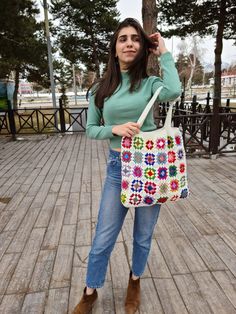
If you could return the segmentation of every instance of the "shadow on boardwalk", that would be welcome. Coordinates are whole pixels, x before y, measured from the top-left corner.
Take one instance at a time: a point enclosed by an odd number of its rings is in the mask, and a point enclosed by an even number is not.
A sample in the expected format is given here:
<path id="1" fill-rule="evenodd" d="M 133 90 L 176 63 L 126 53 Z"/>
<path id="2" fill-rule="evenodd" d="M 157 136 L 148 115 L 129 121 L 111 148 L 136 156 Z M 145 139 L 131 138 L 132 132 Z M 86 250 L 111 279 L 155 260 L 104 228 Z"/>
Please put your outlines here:
<path id="1" fill-rule="evenodd" d="M 94 232 L 101 191 L 105 173 L 107 149 L 107 142 L 89 140 L 83 135 L 56 136 L 41 140 L 8 142 L 0 138 L 0 313 L 33 313 L 60 314 L 69 313 L 78 301 L 83 290 L 88 254 Z M 139 313 L 155 314 L 160 313 L 171 314 L 202 313 L 232 314 L 236 312 L 236 157 L 226 156 L 216 160 L 202 159 L 188 159 L 189 180 L 192 196 L 187 200 L 164 205 L 154 235 L 149 261 L 141 282 L 142 292 L 142 304 Z M 112 255 L 104 288 L 99 290 L 99 299 L 92 313 L 124 313 L 123 306 L 127 283 L 131 256 L 133 215 L 133 209 L 128 214 Z"/>

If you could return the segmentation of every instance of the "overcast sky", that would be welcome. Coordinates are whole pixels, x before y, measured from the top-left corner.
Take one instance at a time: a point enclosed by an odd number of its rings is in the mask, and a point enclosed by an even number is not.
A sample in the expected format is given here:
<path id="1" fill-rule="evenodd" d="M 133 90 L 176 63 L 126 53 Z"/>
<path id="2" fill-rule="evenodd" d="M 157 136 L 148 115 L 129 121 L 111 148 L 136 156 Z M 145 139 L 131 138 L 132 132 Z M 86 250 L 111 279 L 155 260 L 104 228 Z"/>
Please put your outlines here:
<path id="1" fill-rule="evenodd" d="M 128 17 L 132 17 L 138 19 L 142 25 L 141 9 L 142 5 L 142 0 L 119 0 L 117 6 L 120 13 L 120 19 L 122 20 Z M 210 64 L 214 64 L 214 51 L 215 43 L 214 39 L 208 37 L 202 39 L 202 44 L 201 46 L 203 53 L 201 60 L 205 63 Z M 223 50 L 222 57 L 222 62 L 230 64 L 231 62 L 236 61 L 236 46 L 233 46 L 233 40 L 224 40 Z M 171 39 L 165 40 L 167 48 L 172 52 L 175 57 L 179 53 L 178 45 L 181 39 L 174 37 Z M 42 0 L 37 0 L 37 1 L 42 9 Z M 49 4 L 50 0 L 48 0 Z M 173 46 L 173 51 L 172 49 Z"/>
<path id="2" fill-rule="evenodd" d="M 141 11 L 142 5 L 142 0 L 118 0 L 118 9 L 121 14 L 121 20 L 127 17 L 132 17 L 138 19 L 142 23 Z M 214 54 L 215 40 L 209 37 L 202 39 L 203 59 L 205 63 L 210 63 L 214 64 Z M 232 61 L 236 61 L 236 46 L 233 46 L 233 40 L 224 40 L 223 50 L 222 57 L 222 61 L 225 63 L 231 63 Z M 173 40 L 173 55 L 178 55 L 178 50 L 177 46 L 180 41 L 176 36 L 171 40 L 171 39 L 165 41 L 168 49 L 172 52 L 172 41 Z"/>

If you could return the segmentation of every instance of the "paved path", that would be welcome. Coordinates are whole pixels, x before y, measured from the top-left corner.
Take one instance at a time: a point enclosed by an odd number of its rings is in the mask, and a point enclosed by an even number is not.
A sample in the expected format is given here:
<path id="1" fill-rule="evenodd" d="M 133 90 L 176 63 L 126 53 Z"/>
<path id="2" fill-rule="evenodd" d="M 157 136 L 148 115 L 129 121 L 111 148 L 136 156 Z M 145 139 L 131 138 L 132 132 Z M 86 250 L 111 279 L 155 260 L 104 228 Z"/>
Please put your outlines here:
<path id="1" fill-rule="evenodd" d="M 102 186 L 104 178 L 107 152 L 107 142 L 86 140 L 85 135 L 52 136 L 39 140 L 37 136 L 28 141 L 9 142 L 0 137 L 0 313 L 33 313 L 59 314 L 70 313 L 80 298 L 83 289 L 89 249 L 94 231 Z M 190 159 L 188 163 L 191 197 L 187 200 L 163 206 L 158 224 L 155 230 L 148 265 L 141 281 L 142 291 L 142 305 L 139 313 L 155 314 L 159 313 L 172 314 L 199 313 L 236 314 L 236 156 L 227 156 L 215 160 L 203 159 Z M 123 304 L 127 284 L 131 253 L 133 214 L 132 209 L 128 214 L 112 255 L 104 288 L 99 290 L 99 299 L 92 313 L 124 313 Z"/>

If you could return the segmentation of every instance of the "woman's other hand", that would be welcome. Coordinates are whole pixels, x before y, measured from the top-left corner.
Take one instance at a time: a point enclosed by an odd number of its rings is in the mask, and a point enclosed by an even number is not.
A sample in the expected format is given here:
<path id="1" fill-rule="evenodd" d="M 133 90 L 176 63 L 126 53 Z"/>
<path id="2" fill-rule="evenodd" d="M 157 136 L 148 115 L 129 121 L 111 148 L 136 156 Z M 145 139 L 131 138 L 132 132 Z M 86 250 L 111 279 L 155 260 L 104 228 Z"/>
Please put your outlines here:
<path id="1" fill-rule="evenodd" d="M 151 48 L 150 49 L 151 52 L 156 55 L 159 56 L 162 54 L 163 54 L 168 51 L 165 45 L 165 43 L 160 33 L 159 32 L 155 32 L 157 33 L 154 33 L 149 36 L 150 38 L 156 46 L 156 48 L 155 49 Z"/>
<path id="2" fill-rule="evenodd" d="M 119 125 L 117 125 L 113 126 L 112 131 L 112 132 L 114 135 L 123 136 L 131 137 L 139 133 L 140 129 L 140 127 L 138 123 L 131 122 L 127 122 L 127 123 Z"/>

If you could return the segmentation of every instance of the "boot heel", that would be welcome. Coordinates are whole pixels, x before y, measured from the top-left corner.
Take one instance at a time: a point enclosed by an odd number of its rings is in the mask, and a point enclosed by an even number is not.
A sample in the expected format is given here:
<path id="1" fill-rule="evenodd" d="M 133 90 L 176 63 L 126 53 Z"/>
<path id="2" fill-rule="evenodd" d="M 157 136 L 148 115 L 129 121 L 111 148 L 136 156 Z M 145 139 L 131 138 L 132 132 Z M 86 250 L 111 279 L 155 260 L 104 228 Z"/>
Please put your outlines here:
<path id="1" fill-rule="evenodd" d="M 89 295 L 86 294 L 86 287 L 85 287 L 82 298 L 73 311 L 72 314 L 89 314 L 92 309 L 93 306 L 95 302 L 98 297 L 98 295 L 96 289 L 94 290 L 93 294 Z"/>
<path id="2" fill-rule="evenodd" d="M 130 276 L 128 285 L 126 298 L 125 303 L 125 310 L 126 314 L 134 314 L 138 309 L 140 305 L 140 278 L 136 280 L 133 280 L 132 277 L 132 272 L 130 272 Z"/>

